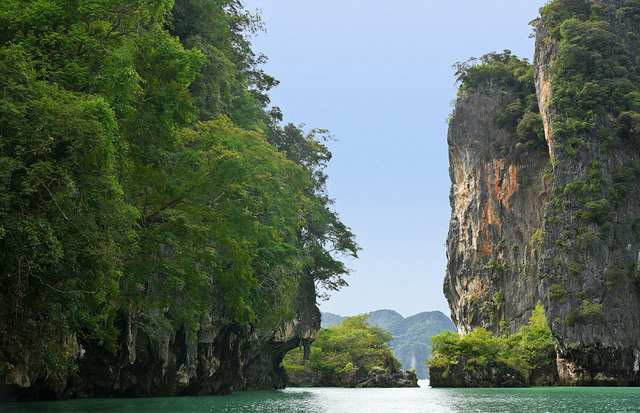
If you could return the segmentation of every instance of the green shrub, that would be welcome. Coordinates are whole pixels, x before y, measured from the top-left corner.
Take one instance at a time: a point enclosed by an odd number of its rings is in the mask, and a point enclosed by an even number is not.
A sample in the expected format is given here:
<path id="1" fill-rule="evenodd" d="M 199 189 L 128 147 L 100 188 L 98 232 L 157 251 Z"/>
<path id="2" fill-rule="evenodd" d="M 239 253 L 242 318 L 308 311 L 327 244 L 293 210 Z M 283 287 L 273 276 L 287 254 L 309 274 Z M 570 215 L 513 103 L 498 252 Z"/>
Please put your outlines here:
<path id="1" fill-rule="evenodd" d="M 560 284 L 555 284 L 549 285 L 549 292 L 551 293 L 551 297 L 554 298 L 560 298 L 564 297 L 567 293 L 566 289 Z"/>
<path id="2" fill-rule="evenodd" d="M 307 370 L 322 371 L 340 373 L 357 369 L 361 369 L 365 372 L 378 368 L 393 370 L 400 368 L 400 364 L 395 358 L 387 344 L 392 340 L 392 335 L 379 327 L 369 325 L 367 320 L 370 315 L 361 315 L 348 318 L 340 325 L 335 325 L 319 331 L 316 340 L 311 347 L 310 361 L 303 360 L 303 352 L 301 348 L 288 352 L 281 365 L 290 373 L 295 373 Z"/>
<path id="3" fill-rule="evenodd" d="M 511 54 L 508 49 L 501 53 L 489 53 L 479 58 L 471 58 L 469 61 L 455 64 L 457 80 L 461 83 L 459 94 L 481 89 L 491 84 L 496 84 L 506 92 L 504 95 L 501 109 L 494 114 L 494 121 L 498 127 L 513 133 L 518 140 L 518 144 L 523 146 L 527 150 L 545 153 L 547 149 L 542 118 L 539 112 L 533 78 L 533 66 L 525 59 L 521 59 Z M 506 155 L 506 147 L 502 147 L 501 152 Z"/>
<path id="4" fill-rule="evenodd" d="M 449 366 L 458 363 L 461 357 L 467 358 L 467 363 L 464 368 L 471 371 L 476 371 L 477 367 L 482 367 L 496 363 L 503 363 L 518 370 L 527 378 L 532 370 L 550 365 L 555 362 L 554 344 L 541 305 L 539 301 L 527 325 L 522 327 L 518 333 L 507 337 L 496 337 L 484 328 L 478 328 L 464 336 L 448 331 L 443 332 L 432 339 L 432 356 L 427 362 L 430 368 L 435 367 L 444 369 L 448 371 Z"/>

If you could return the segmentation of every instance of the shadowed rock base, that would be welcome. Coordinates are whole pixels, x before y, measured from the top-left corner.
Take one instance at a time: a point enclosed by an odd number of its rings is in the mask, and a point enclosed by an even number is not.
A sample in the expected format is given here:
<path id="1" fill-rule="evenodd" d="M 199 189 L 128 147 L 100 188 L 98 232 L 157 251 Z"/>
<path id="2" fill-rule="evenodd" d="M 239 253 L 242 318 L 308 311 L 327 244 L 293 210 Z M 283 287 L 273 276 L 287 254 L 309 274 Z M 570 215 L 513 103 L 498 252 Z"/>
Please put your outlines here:
<path id="1" fill-rule="evenodd" d="M 324 372 L 309 370 L 290 375 L 288 385 L 292 387 L 335 387 L 358 388 L 390 388 L 419 387 L 417 383 L 417 377 L 415 373 L 402 370 L 398 370 L 391 372 L 381 369 L 376 369 L 372 370 L 367 373 L 361 369 L 354 369 L 349 371 L 336 374 L 330 371 Z"/>
<path id="2" fill-rule="evenodd" d="M 456 363 L 451 363 L 447 368 L 435 367 L 430 367 L 430 387 L 448 387 L 471 388 L 477 387 L 486 388 L 518 387 L 541 386 L 549 386 L 558 385 L 558 376 L 555 366 L 550 368 L 533 370 L 527 378 L 518 370 L 501 362 L 489 363 L 481 366 L 476 363 L 468 363 L 468 359 L 463 356 L 459 356 Z"/>

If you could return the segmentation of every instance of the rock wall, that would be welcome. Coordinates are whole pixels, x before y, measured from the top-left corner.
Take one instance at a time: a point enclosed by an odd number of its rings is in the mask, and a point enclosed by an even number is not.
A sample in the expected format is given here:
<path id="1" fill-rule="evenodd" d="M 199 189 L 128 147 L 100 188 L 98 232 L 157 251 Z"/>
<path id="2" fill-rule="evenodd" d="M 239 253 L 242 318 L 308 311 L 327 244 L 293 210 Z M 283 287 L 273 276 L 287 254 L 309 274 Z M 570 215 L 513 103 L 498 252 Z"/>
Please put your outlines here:
<path id="1" fill-rule="evenodd" d="M 313 341 L 320 326 L 320 314 L 315 302 L 315 289 L 312 279 L 300 284 L 298 297 L 295 302 L 296 318 L 284 323 L 274 332 L 260 331 L 253 326 L 230 323 L 223 319 L 213 319 L 201 325 L 196 340 L 190 340 L 181 329 L 171 337 L 160 338 L 140 328 L 134 315 L 124 316 L 120 328 L 120 347 L 115 355 L 96 343 L 69 341 L 69 347 L 77 359 L 77 370 L 64 377 L 33 377 L 26 364 L 18 366 L 0 376 L 0 400 L 47 400 L 94 397 L 140 397 L 186 395 L 212 395 L 227 394 L 235 390 L 284 388 L 287 381 L 286 372 L 279 365 L 286 352 L 302 344 Z"/>
<path id="2" fill-rule="evenodd" d="M 640 384 L 640 297 L 638 289 L 632 282 L 637 273 L 640 262 L 640 240 L 636 230 L 640 213 L 640 195 L 637 179 L 630 183 L 624 200 L 617 200 L 615 195 L 617 176 L 629 165 L 638 159 L 638 153 L 625 141 L 611 148 L 605 148 L 602 142 L 615 135 L 613 121 L 617 115 L 608 107 L 609 114 L 597 120 L 586 130 L 571 134 L 555 132 L 566 127 L 570 112 L 554 103 L 555 85 L 553 66 L 564 46 L 560 45 L 558 36 L 550 35 L 544 19 L 538 24 L 535 55 L 535 81 L 550 154 L 553 160 L 554 190 L 553 203 L 546 211 L 544 234 L 544 251 L 540 263 L 544 306 L 557 347 L 560 380 L 566 384 Z M 630 25 L 616 13 L 622 2 L 601 1 L 608 25 L 606 32 L 612 33 L 614 41 L 622 41 L 628 31 L 637 30 L 637 25 Z M 639 52 L 628 48 L 631 63 Z"/>
<path id="3" fill-rule="evenodd" d="M 452 319 L 461 333 L 466 333 L 479 326 L 497 333 L 510 329 L 516 331 L 527 322 L 540 296 L 539 286 L 540 282 L 537 260 L 540 251 L 537 240 L 549 195 L 549 181 L 544 172 L 548 165 L 548 156 L 525 150 L 512 133 L 498 127 L 493 116 L 502 110 L 505 98 L 511 102 L 515 97 L 492 81 L 480 88 L 459 96 L 449 127 L 448 141 L 449 145 L 450 173 L 452 184 L 450 198 L 452 213 L 447 241 L 448 260 L 444 291 L 451 308 Z"/>
<path id="4" fill-rule="evenodd" d="M 537 300 L 541 300 L 556 346 L 559 381 L 566 385 L 639 385 L 640 379 L 640 152 L 637 141 L 640 137 L 640 105 L 629 102 L 637 85 L 640 50 L 637 34 L 640 20 L 640 7 L 632 1 L 564 2 L 552 1 L 554 27 L 544 18 L 537 24 L 534 79 L 549 154 L 534 156 L 518 147 L 516 138 L 497 126 L 493 116 L 512 92 L 489 81 L 484 87 L 459 96 L 449 130 L 449 144 L 452 216 L 447 244 L 448 264 L 444 287 L 458 331 L 464 333 L 481 326 L 497 333 L 523 325 Z M 566 68 L 572 64 L 579 69 L 576 75 Z M 572 26 L 559 26 L 573 16 Z M 588 57 L 575 61 L 577 55 Z"/>

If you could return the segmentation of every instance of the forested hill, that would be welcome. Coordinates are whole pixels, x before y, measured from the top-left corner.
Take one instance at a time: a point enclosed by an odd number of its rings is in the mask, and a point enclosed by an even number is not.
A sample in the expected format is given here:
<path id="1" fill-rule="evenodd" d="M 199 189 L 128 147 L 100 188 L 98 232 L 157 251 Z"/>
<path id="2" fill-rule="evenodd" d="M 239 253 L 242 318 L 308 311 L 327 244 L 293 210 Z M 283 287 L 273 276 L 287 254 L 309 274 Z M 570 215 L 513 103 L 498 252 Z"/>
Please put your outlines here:
<path id="1" fill-rule="evenodd" d="M 263 343 L 278 342 L 276 355 L 316 334 L 315 284 L 334 290 L 346 284 L 342 277 L 348 272 L 340 257 L 356 256 L 358 249 L 351 231 L 340 220 L 326 191 L 324 168 L 331 157 L 323 130 L 305 131 L 284 121 L 279 108 L 270 106 L 268 91 L 279 83 L 260 69 L 265 57 L 253 51 L 248 39 L 262 28 L 260 17 L 245 10 L 240 0 L 94 0 L 3 0 L 0 5 L 0 332 L 0 396 L 46 398 L 128 395 L 214 394 L 252 385 L 248 370 L 260 363 Z M 262 386 L 273 386 L 279 375 L 276 359 L 259 374 Z M 293 329 L 282 327 L 296 315 L 305 322 Z M 256 333 L 263 339 L 258 342 L 249 340 Z"/>
<path id="2" fill-rule="evenodd" d="M 424 312 L 405 318 L 395 311 L 386 309 L 371 312 L 368 320 L 371 325 L 379 327 L 387 331 L 393 335 L 393 339 L 389 344 L 395 356 L 402 365 L 402 369 L 415 369 L 419 379 L 428 378 L 428 370 L 424 361 L 431 356 L 431 337 L 437 335 L 446 330 L 455 332 L 456 328 L 450 319 L 440 311 L 434 311 Z M 322 312 L 322 328 L 327 328 L 342 321 L 347 318 L 335 314 Z"/>

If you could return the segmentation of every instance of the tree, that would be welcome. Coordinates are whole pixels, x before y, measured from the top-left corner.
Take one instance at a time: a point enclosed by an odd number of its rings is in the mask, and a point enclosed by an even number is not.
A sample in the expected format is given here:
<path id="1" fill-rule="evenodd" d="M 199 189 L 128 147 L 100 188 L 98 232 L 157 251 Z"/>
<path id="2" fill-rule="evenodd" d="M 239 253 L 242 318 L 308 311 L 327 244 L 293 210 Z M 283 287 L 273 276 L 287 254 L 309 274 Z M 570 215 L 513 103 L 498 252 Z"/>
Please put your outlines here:
<path id="1" fill-rule="evenodd" d="M 354 369 L 361 369 L 366 373 L 374 369 L 384 369 L 392 372 L 400 367 L 400 363 L 396 360 L 387 344 L 393 339 L 391 334 L 378 327 L 369 325 L 367 320 L 370 315 L 360 315 L 348 318 L 339 326 L 335 325 L 320 331 L 311 349 L 311 360 L 309 368 L 322 371 L 326 370 L 338 373 Z M 283 363 L 286 368 L 293 371 L 299 370 L 298 365 L 305 363 L 300 350 L 288 353 Z"/>
<path id="2" fill-rule="evenodd" d="M 52 374 L 65 367 L 69 353 L 64 347 L 64 340 L 80 332 L 113 348 L 116 335 L 113 325 L 124 251 L 137 212 L 124 203 L 122 190 L 117 179 L 117 163 L 124 151 L 123 143 L 118 135 L 114 113 L 103 99 L 66 91 L 36 79 L 36 74 L 19 47 L 5 47 L 0 49 L 0 139 L 0 329 L 5 332 L 0 340 L 0 359 L 15 361 L 16 352 L 29 351 L 36 367 Z"/>
<path id="3" fill-rule="evenodd" d="M 73 366 L 72 342 L 103 346 L 117 352 L 118 324 L 133 316 L 153 340 L 166 340 L 181 328 L 193 340 L 202 320 L 214 318 L 222 324 L 250 324 L 271 332 L 281 321 L 293 318 L 293 303 L 301 281 L 316 280 L 333 289 L 345 284 L 342 276 L 349 271 L 339 258 L 356 254 L 358 249 L 352 234 L 331 209 L 323 169 L 331 155 L 326 146 L 311 133 L 290 126 L 280 127 L 279 109 L 267 110 L 269 89 L 278 82 L 260 69 L 265 58 L 252 52 L 249 37 L 262 26 L 259 17 L 247 12 L 238 0 L 98 0 L 84 3 L 67 0 L 5 0 L 0 7 L 0 271 L 0 329 L 12 332 L 0 338 L 0 374 L 9 366 L 26 362 L 24 349 L 30 349 L 29 365 L 33 377 L 63 374 Z"/>

